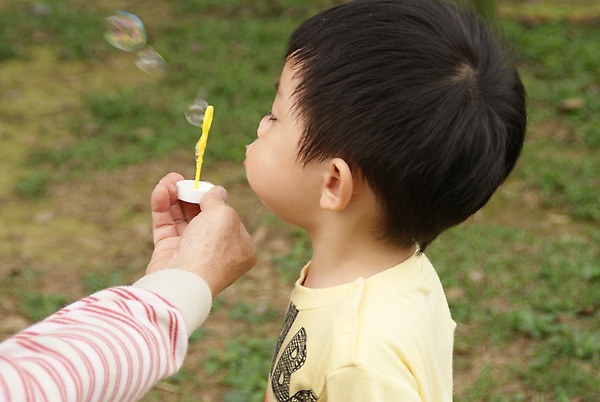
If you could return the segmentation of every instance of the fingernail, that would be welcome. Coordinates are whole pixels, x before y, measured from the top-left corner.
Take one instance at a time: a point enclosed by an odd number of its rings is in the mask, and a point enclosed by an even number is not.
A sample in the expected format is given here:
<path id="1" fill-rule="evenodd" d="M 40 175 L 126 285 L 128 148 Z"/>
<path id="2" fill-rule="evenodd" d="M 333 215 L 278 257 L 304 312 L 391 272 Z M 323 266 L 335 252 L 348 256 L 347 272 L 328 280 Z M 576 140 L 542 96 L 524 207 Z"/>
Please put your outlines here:
<path id="1" fill-rule="evenodd" d="M 218 196 L 226 201 L 227 201 L 228 196 L 227 192 L 225 188 L 221 186 L 215 186 L 215 187 L 214 191 L 216 192 Z"/>

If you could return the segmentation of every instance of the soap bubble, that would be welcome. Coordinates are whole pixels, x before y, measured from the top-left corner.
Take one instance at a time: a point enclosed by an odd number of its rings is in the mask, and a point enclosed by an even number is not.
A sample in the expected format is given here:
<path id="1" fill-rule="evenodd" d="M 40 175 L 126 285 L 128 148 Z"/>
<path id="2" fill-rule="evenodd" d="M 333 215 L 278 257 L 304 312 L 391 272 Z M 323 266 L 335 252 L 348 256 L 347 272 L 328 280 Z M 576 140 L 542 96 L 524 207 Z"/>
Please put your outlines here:
<path id="1" fill-rule="evenodd" d="M 106 18 L 106 30 L 104 36 L 109 43 L 120 50 L 136 54 L 137 58 L 135 65 L 143 71 L 149 73 L 164 72 L 166 68 L 166 63 L 163 57 L 155 51 L 153 47 L 147 44 L 147 36 L 142 21 L 136 16 L 130 13 L 122 11 L 117 11 L 116 14 Z"/>
<path id="2" fill-rule="evenodd" d="M 116 14 L 106 18 L 106 30 L 104 36 L 109 43 L 119 49 L 128 52 L 139 52 L 146 44 L 146 33 L 142 22 L 137 16 L 123 11 L 117 11 Z"/>
<path id="3" fill-rule="evenodd" d="M 200 98 L 196 98 L 188 107 L 185 113 L 185 117 L 189 123 L 195 126 L 202 127 L 206 110 L 208 106 L 208 104 L 205 100 Z"/>
<path id="4" fill-rule="evenodd" d="M 136 53 L 139 58 L 135 61 L 135 65 L 144 72 L 149 73 L 164 72 L 166 69 L 166 61 L 150 46 L 148 45 Z"/>

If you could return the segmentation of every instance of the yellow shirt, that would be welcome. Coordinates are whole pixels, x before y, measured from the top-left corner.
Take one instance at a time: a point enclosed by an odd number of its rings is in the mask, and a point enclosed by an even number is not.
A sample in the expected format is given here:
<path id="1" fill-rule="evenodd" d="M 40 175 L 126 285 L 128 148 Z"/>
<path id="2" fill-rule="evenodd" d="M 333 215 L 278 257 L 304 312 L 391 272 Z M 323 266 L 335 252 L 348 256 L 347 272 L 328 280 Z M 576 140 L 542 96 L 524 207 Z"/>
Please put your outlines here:
<path id="1" fill-rule="evenodd" d="M 415 401 L 452 401 L 452 352 L 455 323 L 452 319 L 440 281 L 433 267 L 425 256 L 416 254 L 402 263 L 367 279 L 359 278 L 351 283 L 323 289 L 312 289 L 301 286 L 311 265 L 304 267 L 300 278 L 295 285 L 271 369 L 267 390 L 267 402 L 301 401 L 342 402 Z"/>

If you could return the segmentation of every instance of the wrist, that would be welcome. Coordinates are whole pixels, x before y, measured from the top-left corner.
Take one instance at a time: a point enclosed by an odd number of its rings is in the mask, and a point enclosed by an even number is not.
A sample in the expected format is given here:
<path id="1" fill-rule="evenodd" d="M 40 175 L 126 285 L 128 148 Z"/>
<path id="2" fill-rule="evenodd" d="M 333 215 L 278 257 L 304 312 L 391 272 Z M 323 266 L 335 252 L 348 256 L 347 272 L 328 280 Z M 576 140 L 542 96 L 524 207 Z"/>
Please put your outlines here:
<path id="1" fill-rule="evenodd" d="M 211 290 L 206 281 L 201 277 L 189 271 L 178 269 L 164 269 L 159 271 L 146 275 L 134 283 L 133 286 L 145 289 L 158 295 L 179 310 L 183 316 L 187 331 L 188 337 L 205 321 L 209 314 L 212 303 L 212 295 Z"/>

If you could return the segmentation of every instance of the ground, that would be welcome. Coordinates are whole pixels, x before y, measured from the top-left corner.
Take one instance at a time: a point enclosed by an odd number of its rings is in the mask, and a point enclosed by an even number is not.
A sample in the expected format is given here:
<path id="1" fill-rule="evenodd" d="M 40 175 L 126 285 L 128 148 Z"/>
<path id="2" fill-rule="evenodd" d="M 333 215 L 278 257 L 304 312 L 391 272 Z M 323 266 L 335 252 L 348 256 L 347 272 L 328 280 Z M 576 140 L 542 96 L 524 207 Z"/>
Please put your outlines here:
<path id="1" fill-rule="evenodd" d="M 53 183 L 44 194 L 28 198 L 16 191 L 27 155 L 37 146 L 60 146 L 70 140 L 69 116 L 78 111 L 82 95 L 90 89 L 143 84 L 156 78 L 141 74 L 134 68 L 128 55 L 115 53 L 101 61 L 76 62 L 60 60 L 51 46 L 42 45 L 32 49 L 29 58 L 4 61 L 0 65 L 0 164 L 0 292 L 0 338 L 4 338 L 29 325 L 61 304 L 78 299 L 101 285 L 129 284 L 142 274 L 152 251 L 152 242 L 149 200 L 151 191 L 160 178 L 173 170 L 191 178 L 193 171 L 191 151 L 179 150 L 166 156 L 116 170 L 99 170 L 80 175 L 64 175 L 72 178 Z M 207 164 L 202 175 L 229 189 L 229 203 L 236 209 L 258 246 L 260 260 L 255 268 L 223 293 L 197 340 L 191 343 L 182 378 L 160 382 L 145 401 L 221 401 L 226 390 L 221 381 L 222 373 L 208 375 L 203 362 L 215 351 L 224 352 L 230 339 L 245 337 L 271 339 L 277 336 L 292 285 L 281 277 L 273 261 L 274 257 L 288 254 L 294 246 L 294 229 L 274 218 L 256 198 L 247 184 L 241 161 Z M 553 237 L 584 237 L 579 224 L 562 209 L 542 208 L 541 193 L 515 178 L 510 180 L 482 211 L 472 219 Z M 532 340 L 524 336 L 517 336 L 507 349 L 497 349 L 486 339 L 467 347 L 459 343 L 456 351 L 455 384 L 457 394 L 470 388 L 486 369 L 489 377 L 501 378 L 508 375 L 508 369 L 530 359 Z M 569 131 L 556 119 L 529 133 L 532 139 L 543 135 L 569 136 Z M 255 322 L 231 318 L 236 306 L 247 306 L 250 316 L 261 317 L 273 310 L 273 319 Z M 536 395 L 535 391 L 525 392 L 523 382 L 507 381 L 500 393 Z M 511 310 L 509 302 L 500 296 L 485 301 L 484 306 L 492 311 Z M 474 284 L 485 283 L 487 274 L 475 268 L 467 278 Z M 460 299 L 466 291 L 460 287 L 450 286 L 446 288 L 449 301 Z M 473 328 L 459 324 L 456 339 L 467 339 Z M 598 369 L 584 362 L 578 368 L 592 373 Z M 580 314 L 595 315 L 594 309 Z"/>

